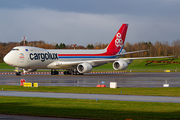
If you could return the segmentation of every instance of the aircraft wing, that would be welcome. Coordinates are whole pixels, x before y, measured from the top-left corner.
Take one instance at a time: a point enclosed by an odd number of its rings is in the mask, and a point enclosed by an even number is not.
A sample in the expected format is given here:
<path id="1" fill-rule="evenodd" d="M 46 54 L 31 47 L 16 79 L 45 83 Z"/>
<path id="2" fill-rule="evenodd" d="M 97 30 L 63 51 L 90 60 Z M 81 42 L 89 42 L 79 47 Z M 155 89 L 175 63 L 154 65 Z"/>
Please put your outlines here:
<path id="1" fill-rule="evenodd" d="M 172 58 L 176 56 L 159 56 L 157 57 L 143 57 L 131 58 L 120 58 L 121 61 L 121 59 L 124 60 L 132 60 L 143 59 L 147 59 L 160 58 Z"/>
<path id="2" fill-rule="evenodd" d="M 127 52 L 121 52 L 120 54 L 116 54 L 116 56 L 121 57 L 125 55 L 130 54 L 136 53 L 150 51 L 148 50 L 141 50 L 137 51 Z"/>
<path id="3" fill-rule="evenodd" d="M 92 65 L 94 67 L 99 66 L 105 64 L 109 62 L 113 62 L 118 60 L 120 59 L 117 58 L 113 59 L 103 59 L 93 60 L 89 60 L 75 61 L 55 61 L 49 64 L 47 67 L 53 69 L 70 69 L 78 66 L 78 64 L 84 63 L 88 63 Z"/>
<path id="4" fill-rule="evenodd" d="M 55 61 L 49 64 L 47 67 L 53 69 L 67 69 L 74 68 L 78 66 L 78 64 L 87 63 L 91 64 L 93 67 L 99 66 L 105 64 L 109 62 L 120 61 L 118 60 L 126 61 L 128 64 L 132 62 L 132 60 L 142 59 L 146 59 L 161 58 L 171 58 L 175 56 L 159 56 L 157 57 L 146 57 L 130 58 L 122 58 L 118 59 L 120 58 L 110 59 L 106 59 L 90 60 L 74 61 Z"/>

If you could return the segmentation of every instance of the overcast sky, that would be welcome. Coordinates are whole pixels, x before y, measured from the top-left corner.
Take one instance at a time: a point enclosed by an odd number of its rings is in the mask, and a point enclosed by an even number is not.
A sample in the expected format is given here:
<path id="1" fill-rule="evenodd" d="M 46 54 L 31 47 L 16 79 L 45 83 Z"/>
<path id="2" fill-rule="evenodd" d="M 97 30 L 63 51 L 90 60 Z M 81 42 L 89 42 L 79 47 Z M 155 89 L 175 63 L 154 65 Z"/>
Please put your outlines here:
<path id="1" fill-rule="evenodd" d="M 147 42 L 151 41 L 153 44 L 157 41 L 168 41 L 170 45 L 170 43 L 175 40 L 180 39 L 180 0 L 0 0 L 0 42 L 20 42 L 23 36 L 27 36 L 27 41 L 42 40 L 46 41 L 44 42 L 53 43 L 77 44 L 80 45 L 94 44 L 97 42 L 108 43 L 111 41 L 115 34 L 123 23 L 128 23 L 129 25 L 128 32 L 126 38 L 126 42 L 132 43 L 139 42 Z"/>

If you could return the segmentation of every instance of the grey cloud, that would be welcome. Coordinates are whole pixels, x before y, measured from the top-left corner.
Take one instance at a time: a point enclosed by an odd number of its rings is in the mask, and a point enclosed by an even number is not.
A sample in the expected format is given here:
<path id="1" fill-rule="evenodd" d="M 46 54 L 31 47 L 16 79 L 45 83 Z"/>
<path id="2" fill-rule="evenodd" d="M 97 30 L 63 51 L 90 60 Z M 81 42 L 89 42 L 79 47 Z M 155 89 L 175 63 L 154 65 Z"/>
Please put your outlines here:
<path id="1" fill-rule="evenodd" d="M 38 9 L 30 9 L 15 9 L 11 10 L 7 9 L 0 9 L 0 16 L 1 14 L 0 23 L 0 41 L 3 42 L 14 41 L 20 42 L 23 35 L 28 36 L 28 41 L 39 40 L 43 40 L 49 43 L 60 43 L 71 44 L 86 45 L 89 43 L 95 44 L 96 42 L 109 43 L 119 28 L 123 23 L 129 23 L 128 33 L 126 41 L 132 43 L 145 41 L 149 41 L 153 42 L 157 41 L 170 41 L 174 40 L 179 39 L 179 33 L 180 23 L 179 25 L 180 18 L 176 16 L 176 20 L 165 16 L 161 17 L 161 16 L 154 17 L 148 16 L 148 17 L 132 15 L 120 14 L 96 14 L 69 12 L 60 12 L 55 10 L 43 9 L 44 8 Z"/>
<path id="2" fill-rule="evenodd" d="M 90 14 L 123 14 L 140 16 L 142 15 L 147 16 L 152 15 L 150 16 L 155 16 L 162 15 L 160 16 L 174 15 L 178 15 L 180 2 L 179 0 L 77 0 L 29 0 L 1 0 L 0 3 L 0 8 L 15 9 L 35 8 L 42 8 L 59 11 L 64 12 L 72 12 Z"/>

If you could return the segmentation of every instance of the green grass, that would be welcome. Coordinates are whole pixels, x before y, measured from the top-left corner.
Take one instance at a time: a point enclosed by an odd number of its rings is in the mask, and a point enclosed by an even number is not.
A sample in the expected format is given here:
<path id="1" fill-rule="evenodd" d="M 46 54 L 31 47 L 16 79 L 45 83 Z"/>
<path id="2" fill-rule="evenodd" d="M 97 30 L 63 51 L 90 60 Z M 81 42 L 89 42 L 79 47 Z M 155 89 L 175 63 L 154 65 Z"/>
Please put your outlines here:
<path id="1" fill-rule="evenodd" d="M 169 64 L 155 63 L 148 64 L 147 66 L 145 65 L 147 60 L 153 60 L 151 59 L 148 59 L 144 60 L 134 60 L 131 65 L 130 64 L 127 70 L 131 70 L 129 69 L 135 70 L 139 69 L 140 70 L 168 70 L 166 69 L 171 70 L 175 70 L 175 69 L 179 70 L 180 68 L 180 64 Z M 167 58 L 165 59 L 152 59 L 156 61 L 163 60 L 168 60 Z M 174 61 L 180 62 L 180 59 L 175 59 Z"/>
<path id="2" fill-rule="evenodd" d="M 0 69 L 13 69 L 15 68 L 10 66 L 5 63 L 0 63 Z"/>
<path id="3" fill-rule="evenodd" d="M 70 87 L 48 86 L 40 86 L 37 88 L 26 88 L 22 86 L 4 85 L 0 85 L 0 91 L 1 91 L 3 87 L 4 92 L 5 91 L 23 91 L 40 92 L 48 92 L 71 93 L 78 93 L 95 94 L 105 94 L 124 95 L 140 95 L 157 96 L 167 96 L 180 97 L 180 87 L 176 87 L 162 88 L 118 88 L 114 89 L 106 88 L 88 87 Z M 122 90 L 122 94 L 121 93 Z"/>
<path id="4" fill-rule="evenodd" d="M 0 96 L 0 114 L 11 114 L 18 115 L 39 116 L 52 117 L 71 118 L 92 119 L 106 119 L 121 120 L 130 119 L 130 118 L 134 120 L 150 120 L 154 119 L 158 120 L 167 119 L 173 119 L 175 120 L 180 119 L 180 104 L 178 103 L 163 103 L 141 102 L 132 102 L 120 101 L 98 100 L 96 103 L 96 100 L 90 100 L 72 99 L 68 99 L 48 98 L 26 97 L 6 97 Z"/>

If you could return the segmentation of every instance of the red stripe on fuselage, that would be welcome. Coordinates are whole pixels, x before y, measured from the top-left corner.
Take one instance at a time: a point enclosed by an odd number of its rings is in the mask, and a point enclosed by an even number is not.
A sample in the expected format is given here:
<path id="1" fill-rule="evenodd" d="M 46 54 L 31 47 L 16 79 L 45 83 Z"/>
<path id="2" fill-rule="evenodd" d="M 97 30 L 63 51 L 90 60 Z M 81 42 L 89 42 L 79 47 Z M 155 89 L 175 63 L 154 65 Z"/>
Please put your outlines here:
<path id="1" fill-rule="evenodd" d="M 108 51 L 104 53 L 96 54 L 58 54 L 58 56 L 112 56 L 116 55 L 119 51 L 115 50 L 110 50 L 112 51 Z M 88 52 L 88 51 L 87 50 L 87 52 Z"/>

